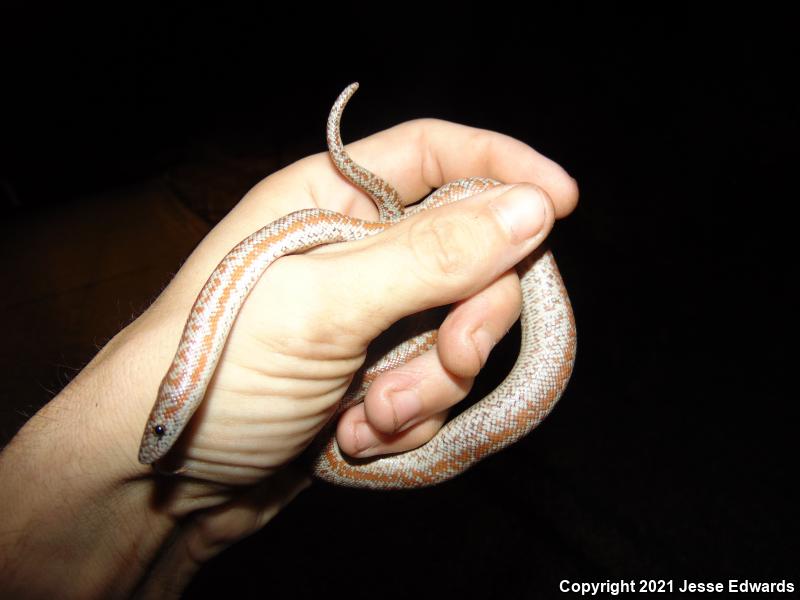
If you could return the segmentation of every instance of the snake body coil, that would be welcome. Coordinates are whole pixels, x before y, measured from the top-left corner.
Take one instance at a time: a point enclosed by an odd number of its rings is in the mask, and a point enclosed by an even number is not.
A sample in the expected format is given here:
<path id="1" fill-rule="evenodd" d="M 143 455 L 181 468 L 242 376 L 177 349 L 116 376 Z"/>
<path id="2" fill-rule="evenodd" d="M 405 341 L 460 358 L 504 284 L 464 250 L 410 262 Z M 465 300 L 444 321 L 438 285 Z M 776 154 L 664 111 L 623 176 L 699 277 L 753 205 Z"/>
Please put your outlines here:
<path id="1" fill-rule="evenodd" d="M 372 197 L 380 212 L 380 222 L 369 222 L 321 209 L 299 210 L 273 222 L 238 243 L 217 266 L 195 301 L 172 363 L 161 384 L 141 441 L 138 461 L 152 465 L 169 451 L 202 401 L 234 321 L 250 291 L 271 263 L 282 256 L 301 252 L 324 244 L 355 240 L 374 235 L 415 213 L 457 201 L 500 184 L 488 178 L 461 179 L 442 186 L 417 206 L 406 211 L 396 191 L 389 184 L 352 161 L 343 148 L 339 126 L 344 107 L 358 86 L 354 83 L 344 90 L 332 108 L 328 121 L 327 138 L 331 158 L 342 174 Z M 345 486 L 375 488 L 412 488 L 435 484 L 459 474 L 478 461 L 516 441 L 532 430 L 550 411 L 567 385 L 575 359 L 576 331 L 569 299 L 551 252 L 539 250 L 517 265 L 522 291 L 520 355 L 508 376 L 493 392 L 444 425 L 428 444 L 405 453 L 366 460 L 344 458 L 329 427 L 325 432 L 328 437 L 312 466 L 315 476 Z M 379 374 L 424 353 L 436 343 L 436 331 L 430 331 L 398 345 L 364 373 L 361 386 L 342 400 L 336 414 L 363 400 L 370 382 Z"/>

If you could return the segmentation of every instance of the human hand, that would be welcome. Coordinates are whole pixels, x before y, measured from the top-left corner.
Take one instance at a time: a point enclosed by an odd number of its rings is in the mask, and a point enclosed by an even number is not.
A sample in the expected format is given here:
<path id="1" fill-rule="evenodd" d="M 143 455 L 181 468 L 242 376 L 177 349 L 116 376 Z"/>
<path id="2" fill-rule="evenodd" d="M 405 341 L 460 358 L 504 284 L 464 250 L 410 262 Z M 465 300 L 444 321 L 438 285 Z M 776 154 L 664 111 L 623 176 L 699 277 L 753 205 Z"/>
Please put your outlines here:
<path id="1" fill-rule="evenodd" d="M 213 411 L 215 400 L 224 408 L 211 422 L 224 423 L 228 427 L 212 436 L 211 445 L 203 445 L 201 419 L 195 419 L 193 431 L 183 437 L 186 453 L 174 452 L 172 457 L 181 456 L 182 471 L 196 478 L 218 480 L 220 463 L 236 467 L 235 483 L 250 483 L 248 476 L 258 479 L 308 443 L 310 437 L 286 430 L 289 413 L 316 432 L 326 420 L 363 357 L 367 343 L 397 318 L 428 307 L 461 299 L 489 283 L 486 276 L 500 280 L 458 307 L 444 325 L 439 353 L 435 349 L 398 370 L 377 379 L 364 405 L 351 409 L 340 421 L 338 440 L 343 450 L 358 457 L 405 450 L 424 444 L 440 427 L 447 407 L 464 397 L 491 347 L 518 317 L 519 293 L 515 273 L 486 272 L 485 261 L 508 268 L 531 251 L 546 234 L 553 217 L 548 198 L 511 203 L 515 211 L 504 222 L 513 224 L 513 233 L 498 230 L 499 208 L 511 197 L 525 193 L 521 187 L 505 196 L 502 189 L 481 194 L 481 202 L 460 202 L 457 210 L 435 211 L 412 218 L 380 237 L 360 243 L 325 247 L 331 253 L 288 257 L 269 268 L 239 317 L 213 383 L 206 395 L 206 410 Z M 234 214 L 249 203 L 269 209 L 269 200 L 289 206 L 283 212 L 315 205 L 353 215 L 375 208 L 355 188 L 337 176 L 326 156 L 308 158 L 271 177 L 251 192 Z M 412 125 L 436 127 L 442 139 L 454 139 L 441 130 L 454 127 L 474 137 L 493 137 L 508 146 L 518 145 L 548 167 L 543 176 L 553 178 L 559 169 L 518 142 L 503 136 L 434 121 L 425 121 L 398 127 L 373 137 L 397 145 L 391 137 Z M 258 426 L 268 439 L 281 441 L 278 454 L 264 447 L 260 438 L 242 444 L 241 432 Z M 504 253 L 509 242 L 524 253 L 498 261 L 492 253 Z M 240 453 L 258 457 L 260 462 L 237 463 Z M 215 440 L 236 439 L 234 446 L 221 449 Z M 407 302 L 398 304 L 394 289 L 404 290 Z M 522 237 L 521 224 L 527 219 L 530 230 Z M 280 432 L 271 427 L 270 419 L 281 422 Z M 289 196 L 301 184 L 306 193 Z M 476 279 L 467 269 L 485 271 Z M 400 239 L 403 247 L 385 252 Z M 365 308 L 372 313 L 370 322 L 363 318 Z M 561 172 L 560 187 L 570 180 Z M 289 193 L 274 193 L 277 184 Z M 214 473 L 204 472 L 212 461 Z M 270 214 L 265 220 L 272 221 L 280 214 Z M 324 199 L 316 190 L 325 187 Z M 441 283 L 445 276 L 452 289 Z M 352 283 L 341 288 L 343 279 Z M 487 241 L 483 248 L 475 240 Z"/>
<path id="2" fill-rule="evenodd" d="M 241 312 L 204 403 L 211 424 L 226 423 L 204 444 L 202 418 L 197 418 L 174 457 L 179 457 L 183 474 L 220 483 L 252 483 L 296 454 L 324 424 L 363 358 L 366 345 L 381 331 L 404 314 L 476 295 L 460 304 L 444 324 L 439 348 L 377 379 L 364 405 L 352 408 L 340 421 L 338 440 L 344 451 L 359 457 L 406 450 L 423 444 L 440 428 L 446 409 L 465 395 L 491 347 L 516 319 L 519 311 L 518 283 L 513 271 L 502 273 L 538 245 L 550 228 L 553 210 L 546 195 L 510 203 L 515 211 L 502 217 L 499 207 L 526 191 L 521 187 L 504 196 L 505 189 L 491 190 L 453 207 L 412 217 L 386 234 L 355 244 L 328 246 L 318 253 L 286 258 L 271 266 Z M 326 155 L 303 160 L 262 182 L 245 199 L 232 216 L 250 204 L 268 210 L 272 203 L 284 205 L 283 213 L 314 205 L 357 216 L 365 210 L 374 211 L 371 201 L 337 175 Z M 562 189 L 571 180 L 552 163 L 510 138 L 435 121 L 410 123 L 370 138 L 398 147 L 391 134 L 410 136 L 403 130 L 415 125 L 419 130 L 410 139 L 420 139 L 426 125 L 446 141 L 454 138 L 443 129 L 454 128 L 473 138 L 493 138 L 508 150 L 515 146 L 535 156 L 534 167 L 546 167 L 539 177 L 555 179 Z M 240 432 L 256 427 L 263 433 L 244 442 Z M 408 181 L 411 187 L 425 184 L 424 164 L 421 177 Z M 574 202 L 574 189 L 558 190 L 569 202 Z M 235 468 L 233 480 L 227 479 L 221 464 Z M 530 230 L 523 236 L 520 230 L 525 220 Z M 397 302 L 396 289 L 400 289 L 405 302 Z M 513 231 L 503 230 L 502 223 L 513 224 Z M 264 217 L 269 222 L 281 215 L 274 213 Z M 364 319 L 365 309 L 371 313 L 371 322 Z M 443 184 L 443 172 L 433 186 Z M 236 462 L 245 453 L 248 463 Z M 302 422 L 302 433 L 292 426 Z M 301 186 L 305 193 L 291 193 Z M 214 417 L 215 402 L 221 407 Z M 226 438 L 234 443 L 219 445 Z"/>
<path id="3" fill-rule="evenodd" d="M 378 215 L 370 200 L 336 172 L 326 153 L 306 158 L 265 179 L 204 239 L 154 305 L 110 342 L 68 386 L 33 418 L 0 455 L 0 470 L 9 481 L 3 501 L 14 507 L 8 531 L 25 531 L 28 551 L 14 567 L 16 586 L 27 591 L 60 589 L 65 596 L 86 597 L 131 589 L 139 578 L 142 595 L 177 595 L 200 564 L 241 537 L 257 531 L 308 483 L 304 475 L 283 467 L 309 444 L 331 414 L 363 360 L 368 343 L 397 319 L 432 306 L 456 303 L 440 328 L 437 348 L 401 367 L 378 377 L 363 405 L 351 408 L 339 420 L 337 439 L 344 452 L 363 457 L 421 446 L 436 433 L 448 408 L 465 396 L 492 347 L 516 319 L 520 308 L 519 282 L 512 267 L 543 240 L 556 218 L 570 213 L 577 200 L 577 185 L 561 168 L 522 143 L 499 134 L 440 121 L 422 120 L 403 124 L 348 146 L 353 158 L 394 185 L 406 201 L 415 201 L 449 180 L 478 175 L 523 185 L 497 187 L 452 205 L 415 215 L 374 237 L 283 258 L 269 268 L 242 308 L 204 402 L 171 457 L 183 467 L 178 475 L 166 479 L 136 461 L 136 449 L 157 388 L 171 360 L 189 309 L 210 272 L 233 245 L 266 223 L 295 210 L 316 206 L 371 220 Z M 40 577 L 37 556 L 57 554 L 61 566 Z M 391 392 L 415 390 L 417 396 L 392 404 Z"/>

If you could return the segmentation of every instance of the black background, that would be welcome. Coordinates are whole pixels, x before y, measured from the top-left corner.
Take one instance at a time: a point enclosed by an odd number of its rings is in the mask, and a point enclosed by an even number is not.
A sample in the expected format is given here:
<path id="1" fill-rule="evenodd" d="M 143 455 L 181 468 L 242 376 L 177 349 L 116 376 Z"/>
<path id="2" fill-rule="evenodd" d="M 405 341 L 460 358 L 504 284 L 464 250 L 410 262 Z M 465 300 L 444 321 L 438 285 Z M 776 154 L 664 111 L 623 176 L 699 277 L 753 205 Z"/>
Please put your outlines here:
<path id="1" fill-rule="evenodd" d="M 578 358 L 572 381 L 555 412 L 530 437 L 451 482 L 428 490 L 375 494 L 316 484 L 260 532 L 205 565 L 186 594 L 190 599 L 225 593 L 233 597 L 408 596 L 558 597 L 558 582 L 633 579 L 797 581 L 795 393 L 789 389 L 792 338 L 789 288 L 797 191 L 785 183 L 796 171 L 798 102 L 788 93 L 798 58 L 784 16 L 766 13 L 698 13 L 685 7 L 643 14 L 603 7 L 548 10 L 533 4 L 523 12 L 497 14 L 500 6 L 448 15 L 354 12 L 317 14 L 311 7 L 288 13 L 183 8 L 144 15 L 9 10 L 4 25 L 1 161 L 4 219 L 31 221 L 92 194 L 155 176 L 185 159 L 201 143 L 238 155 L 290 148 L 298 157 L 323 149 L 323 124 L 333 98 L 351 80 L 362 84 L 343 125 L 349 141 L 412 118 L 430 116 L 501 131 L 525 141 L 563 165 L 581 184 L 581 204 L 575 213 L 557 225 L 551 242 L 573 302 L 578 326 Z M 31 381 L 33 403 L 43 391 Z"/>

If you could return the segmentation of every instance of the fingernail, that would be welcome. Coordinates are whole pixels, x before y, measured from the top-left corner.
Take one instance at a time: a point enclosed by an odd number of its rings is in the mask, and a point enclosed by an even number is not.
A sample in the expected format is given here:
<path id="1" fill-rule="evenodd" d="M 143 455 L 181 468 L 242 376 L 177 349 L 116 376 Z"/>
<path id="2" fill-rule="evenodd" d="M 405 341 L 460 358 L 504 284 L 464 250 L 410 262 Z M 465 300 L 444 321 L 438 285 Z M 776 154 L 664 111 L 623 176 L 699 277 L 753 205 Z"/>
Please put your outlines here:
<path id="1" fill-rule="evenodd" d="M 546 210 L 544 201 L 540 192 L 534 186 L 521 184 L 513 187 L 490 204 L 511 235 L 512 241 L 520 243 L 534 236 L 541 231 L 546 219 Z"/>
<path id="2" fill-rule="evenodd" d="M 357 453 L 361 454 L 370 449 L 378 445 L 379 441 L 377 437 L 373 433 L 371 429 L 366 422 L 358 422 L 353 427 L 353 431 Z"/>
<path id="3" fill-rule="evenodd" d="M 483 326 L 471 333 L 471 338 L 480 358 L 481 368 L 485 365 L 491 351 L 495 345 L 496 341 L 489 331 L 487 331 Z"/>
<path id="4" fill-rule="evenodd" d="M 387 397 L 391 404 L 394 414 L 394 426 L 396 432 L 407 422 L 414 417 L 418 415 L 422 408 L 420 399 L 416 390 L 410 389 L 389 391 Z"/>

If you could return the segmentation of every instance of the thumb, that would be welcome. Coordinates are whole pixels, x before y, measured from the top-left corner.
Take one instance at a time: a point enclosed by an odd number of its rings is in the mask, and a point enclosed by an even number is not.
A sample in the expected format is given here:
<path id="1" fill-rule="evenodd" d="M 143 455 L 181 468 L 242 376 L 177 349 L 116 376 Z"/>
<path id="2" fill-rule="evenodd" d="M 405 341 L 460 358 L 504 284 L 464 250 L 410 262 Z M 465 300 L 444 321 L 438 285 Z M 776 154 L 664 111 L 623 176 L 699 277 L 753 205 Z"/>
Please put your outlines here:
<path id="1" fill-rule="evenodd" d="M 498 186 L 455 203 L 421 212 L 395 225 L 378 235 L 350 244 L 344 252 L 329 256 L 338 262 L 334 268 L 322 269 L 323 276 L 336 280 L 322 282 L 322 289 L 332 290 L 330 300 L 338 309 L 337 321 L 353 330 L 360 330 L 371 340 L 402 317 L 433 307 L 452 303 L 475 294 L 486 287 L 530 253 L 546 238 L 554 223 L 554 207 L 546 191 L 532 184 Z"/>

